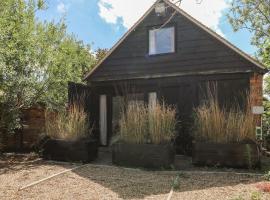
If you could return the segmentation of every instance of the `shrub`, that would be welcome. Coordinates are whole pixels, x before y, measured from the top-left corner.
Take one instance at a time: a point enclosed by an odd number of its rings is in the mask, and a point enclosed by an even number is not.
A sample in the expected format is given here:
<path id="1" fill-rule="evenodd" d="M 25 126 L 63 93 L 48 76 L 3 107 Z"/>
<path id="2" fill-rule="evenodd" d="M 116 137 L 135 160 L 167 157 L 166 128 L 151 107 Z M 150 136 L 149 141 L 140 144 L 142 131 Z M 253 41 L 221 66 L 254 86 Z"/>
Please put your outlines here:
<path id="1" fill-rule="evenodd" d="M 223 143 L 240 142 L 247 139 L 255 140 L 255 126 L 253 114 L 251 112 L 250 102 L 247 102 L 246 110 L 242 110 L 237 106 L 227 109 L 225 107 L 221 107 L 218 102 L 216 91 L 212 92 L 208 91 L 208 95 L 209 101 L 203 104 L 196 109 L 195 110 L 195 137 L 197 141 L 204 141 L 218 143 Z"/>
<path id="2" fill-rule="evenodd" d="M 126 142 L 139 144 L 142 143 L 148 143 L 157 144 L 168 143 L 174 137 L 175 133 L 176 120 L 175 116 L 176 112 L 174 108 L 167 106 L 163 103 L 164 104 L 157 103 L 156 105 L 149 107 L 143 104 L 136 101 L 132 101 L 134 102 L 129 103 L 127 107 L 124 112 L 122 112 L 121 118 L 119 123 L 120 129 L 119 139 Z"/>
<path id="3" fill-rule="evenodd" d="M 56 114 L 52 114 L 51 112 L 47 111 L 45 116 L 46 124 L 45 122 L 46 134 L 50 137 L 56 139 L 76 140 L 77 139 L 87 136 L 87 135 L 92 133 L 92 130 L 89 125 L 87 115 L 84 110 L 83 106 L 74 104 L 70 106 L 68 110 L 60 111 L 60 112 Z"/>

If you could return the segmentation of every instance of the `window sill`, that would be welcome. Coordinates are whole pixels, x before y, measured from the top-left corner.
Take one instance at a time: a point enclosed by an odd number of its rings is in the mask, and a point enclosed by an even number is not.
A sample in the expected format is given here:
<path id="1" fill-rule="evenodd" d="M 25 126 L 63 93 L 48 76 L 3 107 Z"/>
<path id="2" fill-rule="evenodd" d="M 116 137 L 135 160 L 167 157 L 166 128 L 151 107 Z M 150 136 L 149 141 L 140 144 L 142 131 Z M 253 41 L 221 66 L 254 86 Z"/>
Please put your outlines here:
<path id="1" fill-rule="evenodd" d="M 147 53 L 149 54 L 147 54 L 149 58 L 150 57 L 154 57 L 163 56 L 169 55 L 176 54 L 176 52 L 169 52 L 171 53 L 166 53 L 152 54 Z"/>

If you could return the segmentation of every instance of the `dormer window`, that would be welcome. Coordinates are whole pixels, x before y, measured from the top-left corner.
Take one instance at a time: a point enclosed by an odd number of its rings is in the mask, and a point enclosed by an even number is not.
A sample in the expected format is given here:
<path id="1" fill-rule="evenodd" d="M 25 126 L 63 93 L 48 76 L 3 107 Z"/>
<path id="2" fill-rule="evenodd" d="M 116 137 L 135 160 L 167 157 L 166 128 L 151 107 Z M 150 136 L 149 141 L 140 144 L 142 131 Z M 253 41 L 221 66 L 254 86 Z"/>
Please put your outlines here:
<path id="1" fill-rule="evenodd" d="M 153 55 L 170 53 L 174 53 L 175 51 L 175 27 L 167 27 L 165 28 L 155 29 L 149 30 L 149 55 Z"/>

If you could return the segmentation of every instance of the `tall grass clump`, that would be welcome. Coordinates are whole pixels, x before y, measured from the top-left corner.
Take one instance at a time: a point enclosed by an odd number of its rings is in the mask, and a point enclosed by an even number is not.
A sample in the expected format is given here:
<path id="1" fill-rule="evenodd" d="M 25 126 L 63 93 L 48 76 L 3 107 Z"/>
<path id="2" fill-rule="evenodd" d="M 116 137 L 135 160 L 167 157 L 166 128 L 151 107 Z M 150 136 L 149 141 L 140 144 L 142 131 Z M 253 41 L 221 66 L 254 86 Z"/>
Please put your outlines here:
<path id="1" fill-rule="evenodd" d="M 177 123 L 176 118 L 176 112 L 175 108 L 170 106 L 166 106 L 165 103 L 158 103 L 155 105 L 150 107 L 149 110 L 149 135 L 150 141 L 154 144 L 158 144 L 170 142 L 170 141 L 175 135 L 175 128 Z"/>
<path id="2" fill-rule="evenodd" d="M 251 111 L 250 100 L 248 100 L 247 104 L 245 109 L 240 109 L 240 107 L 236 106 L 229 108 L 221 107 L 218 102 L 217 93 L 216 88 L 214 91 L 210 91 L 208 88 L 208 102 L 203 104 L 195 109 L 195 137 L 197 141 L 211 142 L 216 143 L 234 143 L 241 142 L 245 140 L 255 140 L 255 126 L 254 119 L 253 115 Z"/>
<path id="3" fill-rule="evenodd" d="M 147 106 L 143 104 L 136 101 L 132 101 L 134 102 L 129 103 L 124 112 L 122 112 L 121 118 L 119 123 L 120 129 L 120 140 L 125 142 L 139 144 L 145 143 L 158 144 L 167 143 L 171 141 L 175 134 L 175 130 L 176 122 L 175 114 L 176 112 L 174 108 L 165 105 L 164 103 L 162 104 L 157 103 L 156 105 L 152 106 Z"/>
<path id="4" fill-rule="evenodd" d="M 138 144 L 145 143 L 146 141 L 148 129 L 148 111 L 146 106 L 136 101 L 132 101 L 134 102 L 129 103 L 125 110 L 125 112 L 122 112 L 121 118 L 119 123 L 120 129 L 120 136 L 121 140 L 122 140 L 129 143 L 134 143 Z"/>
<path id="5" fill-rule="evenodd" d="M 68 110 L 64 110 L 59 112 L 56 114 L 52 114 L 48 111 L 46 112 L 45 117 L 45 122 L 46 134 L 50 137 L 54 139 L 76 140 L 86 136 L 92 132 L 87 118 L 87 115 L 82 105 L 74 104 L 72 104 L 69 108 Z"/>

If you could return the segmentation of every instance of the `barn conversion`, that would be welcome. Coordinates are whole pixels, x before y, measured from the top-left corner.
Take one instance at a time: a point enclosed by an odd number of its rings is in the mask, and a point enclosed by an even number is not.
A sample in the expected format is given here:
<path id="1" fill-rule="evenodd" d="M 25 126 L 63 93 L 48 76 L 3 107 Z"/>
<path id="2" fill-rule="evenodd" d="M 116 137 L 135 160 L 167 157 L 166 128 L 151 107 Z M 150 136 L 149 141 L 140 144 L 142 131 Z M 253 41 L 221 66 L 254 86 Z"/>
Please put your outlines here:
<path id="1" fill-rule="evenodd" d="M 76 95 L 86 93 L 86 108 L 90 115 L 90 119 L 95 125 L 95 129 L 101 145 L 108 145 L 111 137 L 117 129 L 117 122 L 119 118 L 121 99 L 123 95 L 132 94 L 132 98 L 147 103 L 152 103 L 158 100 L 163 100 L 167 103 L 177 107 L 177 117 L 182 123 L 178 130 L 176 142 L 176 148 L 179 153 L 189 154 L 192 140 L 192 126 L 193 120 L 192 115 L 194 108 L 204 101 L 206 85 L 211 82 L 217 85 L 219 103 L 227 106 L 235 102 L 242 105 L 247 97 L 242 98 L 247 91 L 251 96 L 253 106 L 262 106 L 262 84 L 263 76 L 266 72 L 265 67 L 217 34 L 199 22 L 168 0 L 158 0 L 139 20 L 115 45 L 108 53 L 85 78 L 87 86 L 70 83 L 69 88 L 69 99 L 74 99 Z M 258 114 L 258 123 L 261 118 Z"/>

